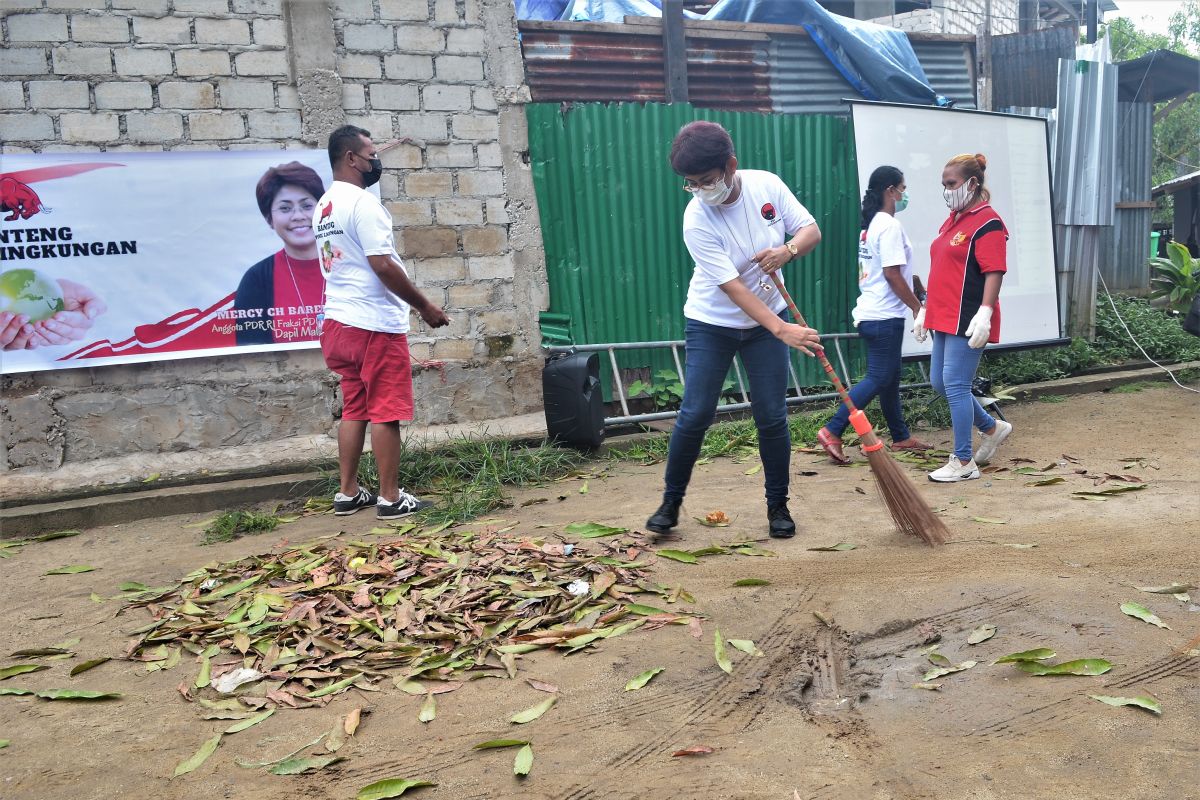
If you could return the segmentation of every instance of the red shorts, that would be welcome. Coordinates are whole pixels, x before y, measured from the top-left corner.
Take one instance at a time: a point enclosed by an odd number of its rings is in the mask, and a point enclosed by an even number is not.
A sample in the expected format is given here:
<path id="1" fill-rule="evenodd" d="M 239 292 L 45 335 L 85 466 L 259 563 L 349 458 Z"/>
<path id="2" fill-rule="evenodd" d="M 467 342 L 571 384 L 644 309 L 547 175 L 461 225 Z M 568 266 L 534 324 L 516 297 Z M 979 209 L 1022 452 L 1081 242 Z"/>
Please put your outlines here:
<path id="1" fill-rule="evenodd" d="M 327 366 L 339 376 L 343 399 L 343 420 L 379 423 L 412 420 L 414 407 L 411 374 L 411 360 L 406 335 L 371 331 L 357 328 L 326 318 L 323 323 L 320 339 L 321 348 Z"/>

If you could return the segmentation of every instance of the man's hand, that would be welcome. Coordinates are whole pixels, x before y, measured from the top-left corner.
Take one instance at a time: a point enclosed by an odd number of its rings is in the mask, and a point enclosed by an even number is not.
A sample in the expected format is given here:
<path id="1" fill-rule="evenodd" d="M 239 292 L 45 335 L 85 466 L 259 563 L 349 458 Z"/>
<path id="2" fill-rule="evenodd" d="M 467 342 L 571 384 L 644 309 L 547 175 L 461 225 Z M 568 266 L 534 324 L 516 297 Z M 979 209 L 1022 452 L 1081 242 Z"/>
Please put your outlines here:
<path id="1" fill-rule="evenodd" d="M 766 248 L 755 255 L 752 260 L 759 265 L 763 272 L 769 275 L 790 261 L 792 257 L 790 252 L 785 245 L 780 247 Z"/>
<path id="2" fill-rule="evenodd" d="M 450 324 L 451 320 L 441 308 L 431 303 L 427 303 L 417 310 L 425 324 L 433 328 L 443 327 Z"/>
<path id="3" fill-rule="evenodd" d="M 818 332 L 814 329 L 791 323 L 782 323 L 782 327 L 774 333 L 778 338 L 790 347 L 797 349 L 813 358 L 814 354 L 809 348 L 813 350 L 822 350 Z"/>
<path id="4" fill-rule="evenodd" d="M 35 334 L 28 343 L 29 350 L 44 345 L 60 345 L 84 339 L 96 318 L 107 311 L 107 306 L 93 290 L 81 284 L 63 279 L 58 279 L 64 295 L 64 310 L 58 312 L 48 319 L 34 324 Z"/>

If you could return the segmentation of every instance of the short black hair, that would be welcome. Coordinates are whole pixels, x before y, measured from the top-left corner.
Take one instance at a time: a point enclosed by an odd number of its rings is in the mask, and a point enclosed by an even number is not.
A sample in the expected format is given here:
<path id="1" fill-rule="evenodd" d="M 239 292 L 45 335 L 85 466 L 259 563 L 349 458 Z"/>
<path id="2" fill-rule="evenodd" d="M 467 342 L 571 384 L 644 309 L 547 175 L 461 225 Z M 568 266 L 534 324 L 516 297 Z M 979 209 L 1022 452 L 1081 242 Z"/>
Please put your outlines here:
<path id="1" fill-rule="evenodd" d="M 724 127 L 716 123 L 705 121 L 696 121 L 683 125 L 673 141 L 670 153 L 670 162 L 674 171 L 681 175 L 699 175 L 714 169 L 723 169 L 734 153 L 734 149 L 732 139 Z"/>
<path id="2" fill-rule="evenodd" d="M 352 125 L 344 125 L 333 131 L 329 138 L 327 149 L 331 167 L 336 168 L 338 161 L 348 152 L 356 152 L 361 144 L 361 137 L 371 138 L 368 130 Z"/>

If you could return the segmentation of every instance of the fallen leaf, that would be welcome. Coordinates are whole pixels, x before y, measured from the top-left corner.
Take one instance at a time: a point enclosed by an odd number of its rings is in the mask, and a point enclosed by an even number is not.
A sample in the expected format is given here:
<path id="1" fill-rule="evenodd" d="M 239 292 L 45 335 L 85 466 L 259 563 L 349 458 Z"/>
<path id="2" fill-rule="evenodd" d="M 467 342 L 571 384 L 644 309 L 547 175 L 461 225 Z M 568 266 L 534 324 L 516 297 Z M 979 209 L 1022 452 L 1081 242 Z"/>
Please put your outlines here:
<path id="1" fill-rule="evenodd" d="M 1143 592 L 1161 594 L 1169 594 L 1173 595 L 1188 592 L 1199 587 L 1189 584 L 1173 583 L 1165 586 L 1145 587 L 1140 586 L 1136 588 Z"/>
<path id="2" fill-rule="evenodd" d="M 537 690 L 554 694 L 558 692 L 559 688 L 555 685 L 532 678 L 527 678 L 526 681 L 531 687 Z"/>
<path id="3" fill-rule="evenodd" d="M 1125 614 L 1160 628 L 1170 630 L 1169 626 L 1162 622 L 1160 618 L 1144 606 L 1136 603 L 1128 602 L 1120 605 L 1120 610 Z"/>
<path id="4" fill-rule="evenodd" d="M 683 563 L 694 564 L 698 562 L 698 558 L 694 555 L 688 552 L 684 551 L 668 549 L 662 549 L 655 551 L 658 556 Z"/>
<path id="5" fill-rule="evenodd" d="M 662 672 L 666 668 L 654 668 L 641 673 L 627 682 L 624 687 L 624 691 L 633 691 L 643 687 L 658 674 Z"/>
<path id="6" fill-rule="evenodd" d="M 1032 549 L 1037 547 L 1037 544 L 1021 543 L 1000 543 L 1004 546 L 1009 547 L 1016 549 Z"/>
<path id="7" fill-rule="evenodd" d="M 827 552 L 847 551 L 856 549 L 857 545 L 849 543 L 842 542 L 832 545 L 806 548 L 810 551 Z"/>
<path id="8" fill-rule="evenodd" d="M 981 643 L 988 640 L 994 636 L 997 630 L 996 625 L 986 624 L 978 627 L 971 632 L 967 639 L 968 644 L 973 645 Z"/>
<path id="9" fill-rule="evenodd" d="M 1029 650 L 1012 653 L 1001 657 L 992 662 L 993 665 L 1006 663 L 1037 662 L 1047 660 L 1056 657 L 1055 651 L 1047 648 L 1037 648 Z"/>
<path id="10" fill-rule="evenodd" d="M 758 578 L 745 578 L 735 581 L 732 585 L 735 587 L 743 587 L 764 586 L 771 585 L 771 582 L 767 580 Z"/>
<path id="11" fill-rule="evenodd" d="M 81 691 L 58 689 L 35 691 L 36 696 L 49 700 L 96 700 L 117 699 L 121 697 L 121 693 L 113 692 Z"/>
<path id="12" fill-rule="evenodd" d="M 1025 486 L 1030 487 L 1037 487 L 1054 485 L 1066 482 L 1066 479 L 1060 476 L 1055 476 L 1040 480 L 1026 483 Z"/>
<path id="13" fill-rule="evenodd" d="M 1006 520 L 984 517 L 972 517 L 972 520 L 978 522 L 982 523 L 995 524 L 1007 524 Z"/>
<path id="14" fill-rule="evenodd" d="M 1053 665 L 1047 665 L 1029 661 L 1018 662 L 1016 666 L 1023 671 L 1035 676 L 1054 676 L 1067 675 L 1094 676 L 1103 674 L 1111 670 L 1112 664 L 1105 659 L 1080 659 Z"/>
<path id="15" fill-rule="evenodd" d="M 419 712 L 418 719 L 420 723 L 427 723 L 433 721 L 436 717 L 436 700 L 434 694 L 429 693 L 426 698 Z"/>
<path id="16" fill-rule="evenodd" d="M 190 773 L 203 764 L 212 754 L 217 748 L 222 738 L 222 733 L 217 735 L 205 741 L 194 755 L 180 763 L 174 770 L 173 777 L 178 777 L 184 774 Z"/>
<path id="17" fill-rule="evenodd" d="M 579 492 L 581 494 L 588 494 L 589 490 L 587 481 L 584 481 L 583 485 L 580 487 Z"/>
<path id="18" fill-rule="evenodd" d="M 5 680 L 15 676 L 49 669 L 47 665 L 31 664 L 18 664 L 3 668 L 0 668 L 0 680 Z"/>
<path id="19" fill-rule="evenodd" d="M 55 575 L 78 574 L 93 571 L 97 568 L 87 565 L 68 565 L 49 570 L 43 575 Z"/>
<path id="20" fill-rule="evenodd" d="M 676 751 L 671 755 L 674 757 L 680 757 L 700 755 L 710 754 L 716 751 L 713 748 L 705 745 L 695 745 L 684 749 Z"/>
<path id="21" fill-rule="evenodd" d="M 585 538 L 597 538 L 627 533 L 629 529 L 618 527 L 609 526 L 594 522 L 588 522 L 586 523 L 572 523 L 567 525 L 564 529 L 567 533 L 576 535 Z"/>
<path id="22" fill-rule="evenodd" d="M 738 650 L 754 657 L 764 657 L 765 655 L 754 643 L 752 640 L 728 639 L 726 642 Z"/>
<path id="23" fill-rule="evenodd" d="M 945 684 L 939 683 L 919 682 L 914 684 L 913 683 L 913 688 L 934 691 L 939 690 Z"/>
<path id="24" fill-rule="evenodd" d="M 754 466 L 747 470 L 745 470 L 743 474 L 748 475 L 753 475 L 758 473 L 762 468 L 763 465 L 759 464 Z"/>
<path id="25" fill-rule="evenodd" d="M 4 739 L 0 739 L 0 749 L 6 748 L 11 744 L 11 740 Z"/>
<path id="26" fill-rule="evenodd" d="M 510 722 L 517 724 L 524 724 L 535 720 L 539 718 L 557 702 L 558 696 L 554 695 L 544 700 L 540 703 L 530 708 L 516 714 L 510 718 Z"/>
<path id="27" fill-rule="evenodd" d="M 355 708 L 345 716 L 343 723 L 343 731 L 348 736 L 354 735 L 361 722 L 362 708 Z"/>
<path id="28" fill-rule="evenodd" d="M 824 625 L 829 628 L 833 627 L 833 620 L 825 614 L 819 611 L 813 611 L 813 616 Z"/>
<path id="29" fill-rule="evenodd" d="M 1161 715 L 1162 711 L 1160 703 L 1155 699 L 1151 697 L 1139 697 L 1135 698 L 1101 695 L 1089 695 L 1090 698 L 1112 706 L 1135 706 L 1152 712 L 1157 715 Z"/>
<path id="30" fill-rule="evenodd" d="M 923 677 L 925 683 L 946 675 L 963 671 L 973 668 L 978 663 L 974 661 L 964 661 L 959 664 L 948 667 L 943 667 L 936 669 L 927 671 Z"/>
<path id="31" fill-rule="evenodd" d="M 240 732 L 258 724 L 274 714 L 275 709 L 268 709 L 268 710 L 238 722 L 228 728 L 223 732 L 226 734 L 232 734 Z"/>
<path id="32" fill-rule="evenodd" d="M 937 651 L 937 647 L 936 645 L 926 653 L 928 661 L 940 667 L 948 667 L 953 665 L 953 662 L 945 655 Z"/>
<path id="33" fill-rule="evenodd" d="M 533 760 L 533 751 L 530 744 L 525 744 L 517 753 L 514 762 L 513 771 L 515 776 L 527 776 L 531 768 Z"/>
<path id="34" fill-rule="evenodd" d="M 423 695 L 427 694 L 425 687 L 421 684 L 417 682 L 404 679 L 398 678 L 393 681 L 395 687 L 408 694 L 413 695 Z"/>
<path id="35" fill-rule="evenodd" d="M 1126 484 L 1105 489 L 1090 491 L 1081 491 L 1073 492 L 1072 495 L 1085 496 L 1103 496 L 1114 495 L 1148 488 L 1148 484 L 1143 483 L 1141 484 Z"/>
<path id="36" fill-rule="evenodd" d="M 321 769 L 341 760 L 344 757 L 333 755 L 335 756 L 288 759 L 280 762 L 271 767 L 269 773 L 277 775 L 297 775 L 307 772 Z"/>
<path id="37" fill-rule="evenodd" d="M 68 675 L 74 676 L 98 666 L 112 659 L 108 657 L 102 657 L 82 662 L 71 669 Z"/>
<path id="38" fill-rule="evenodd" d="M 410 779 L 389 778 L 373 783 L 360 789 L 356 796 L 356 800 L 386 800 L 400 796 L 410 789 L 422 787 L 432 787 L 438 785 L 434 782 Z"/>
<path id="39" fill-rule="evenodd" d="M 497 739 L 495 740 L 490 740 L 474 745 L 472 749 L 482 750 L 483 749 L 493 749 L 527 745 L 531 743 L 527 740 L 505 739 Z"/>
<path id="40" fill-rule="evenodd" d="M 727 674 L 731 674 L 733 669 L 732 663 L 727 654 L 724 644 L 724 640 L 718 627 L 714 634 L 714 653 L 715 659 L 719 667 Z"/>
<path id="41" fill-rule="evenodd" d="M 150 483 L 155 481 L 160 478 L 160 473 L 154 472 L 141 481 L 144 483 Z"/>
<path id="42" fill-rule="evenodd" d="M 0 687 L 0 696 L 19 696 L 30 695 L 34 694 L 33 690 L 15 687 Z"/>
<path id="43" fill-rule="evenodd" d="M 363 677 L 361 674 L 355 674 L 348 677 L 330 684 L 318 690 L 309 693 L 306 697 L 310 699 L 315 699 L 336 693 L 345 690 L 358 681 Z M 214 682 L 214 687 L 221 691 L 216 682 Z M 266 677 L 260 673 L 258 677 Z"/>

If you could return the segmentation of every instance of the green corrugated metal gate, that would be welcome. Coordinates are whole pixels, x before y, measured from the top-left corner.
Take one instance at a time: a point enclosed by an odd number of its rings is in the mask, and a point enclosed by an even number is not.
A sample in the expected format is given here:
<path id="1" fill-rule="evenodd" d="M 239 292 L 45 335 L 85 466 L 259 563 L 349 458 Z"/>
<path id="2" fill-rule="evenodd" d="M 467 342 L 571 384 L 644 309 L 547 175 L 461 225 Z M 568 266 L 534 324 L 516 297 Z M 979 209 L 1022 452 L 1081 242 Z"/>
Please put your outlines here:
<path id="1" fill-rule="evenodd" d="M 685 104 L 586 104 L 582 105 L 532 104 L 527 106 L 531 163 L 540 212 L 549 281 L 550 309 L 542 318 L 546 344 L 661 341 L 682 338 L 685 322 L 682 311 L 693 267 L 682 238 L 682 213 L 690 197 L 680 189 L 683 180 L 670 169 L 667 154 L 676 131 L 689 120 L 708 119 L 724 125 L 732 134 L 740 166 L 778 173 L 815 217 L 824 237 L 814 253 L 784 268 L 786 283 L 811 325 L 827 333 L 852 330 L 849 313 L 856 296 L 856 260 L 859 196 L 852 137 L 848 119 L 822 115 L 770 115 L 697 109 Z M 623 356 L 622 367 L 673 368 L 668 355 L 653 359 L 640 354 Z M 812 359 L 797 358 L 802 383 L 822 384 L 823 375 Z"/>

